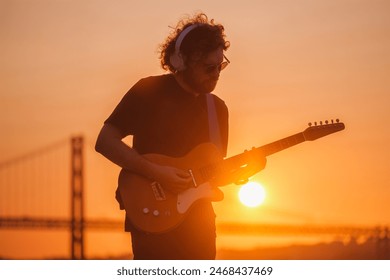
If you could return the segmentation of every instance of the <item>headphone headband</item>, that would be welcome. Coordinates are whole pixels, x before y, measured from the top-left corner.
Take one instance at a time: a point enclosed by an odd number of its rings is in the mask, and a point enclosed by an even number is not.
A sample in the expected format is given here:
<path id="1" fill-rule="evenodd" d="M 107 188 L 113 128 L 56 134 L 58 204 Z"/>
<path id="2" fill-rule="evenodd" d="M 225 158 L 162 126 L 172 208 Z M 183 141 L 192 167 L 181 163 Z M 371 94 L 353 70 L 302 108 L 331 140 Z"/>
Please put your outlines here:
<path id="1" fill-rule="evenodd" d="M 170 56 L 170 62 L 173 67 L 178 71 L 181 71 L 185 69 L 185 64 L 182 56 L 180 52 L 180 49 L 182 42 L 189 32 L 202 24 L 197 23 L 191 25 L 186 28 L 181 32 L 176 40 L 174 53 Z"/>
<path id="2" fill-rule="evenodd" d="M 182 42 L 189 32 L 193 30 L 194 29 L 200 25 L 198 24 L 193 24 L 184 29 L 179 35 L 179 36 L 176 41 L 175 46 L 175 52 L 179 53 Z"/>

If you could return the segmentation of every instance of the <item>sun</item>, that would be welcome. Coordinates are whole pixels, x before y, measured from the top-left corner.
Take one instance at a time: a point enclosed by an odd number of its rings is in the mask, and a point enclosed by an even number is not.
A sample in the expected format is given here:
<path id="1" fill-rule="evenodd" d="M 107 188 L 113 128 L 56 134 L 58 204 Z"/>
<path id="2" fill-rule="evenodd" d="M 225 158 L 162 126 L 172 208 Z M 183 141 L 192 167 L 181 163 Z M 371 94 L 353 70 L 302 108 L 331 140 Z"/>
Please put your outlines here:
<path id="1" fill-rule="evenodd" d="M 260 183 L 254 182 L 249 182 L 241 187 L 238 194 L 240 199 L 241 203 L 248 207 L 256 207 L 260 205 L 264 202 L 266 195 L 265 189 L 264 188 Z"/>

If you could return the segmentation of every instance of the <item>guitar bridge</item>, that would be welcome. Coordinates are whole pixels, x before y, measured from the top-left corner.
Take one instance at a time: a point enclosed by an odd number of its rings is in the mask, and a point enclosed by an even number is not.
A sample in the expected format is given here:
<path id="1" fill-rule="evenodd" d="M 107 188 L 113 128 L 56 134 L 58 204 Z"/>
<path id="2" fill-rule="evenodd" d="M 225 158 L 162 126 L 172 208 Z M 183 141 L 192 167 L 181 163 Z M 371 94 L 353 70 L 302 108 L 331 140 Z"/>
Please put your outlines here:
<path id="1" fill-rule="evenodd" d="M 166 199 L 165 193 L 160 183 L 159 183 L 155 181 L 152 184 L 151 182 L 151 187 L 156 200 L 159 201 L 167 200 Z"/>

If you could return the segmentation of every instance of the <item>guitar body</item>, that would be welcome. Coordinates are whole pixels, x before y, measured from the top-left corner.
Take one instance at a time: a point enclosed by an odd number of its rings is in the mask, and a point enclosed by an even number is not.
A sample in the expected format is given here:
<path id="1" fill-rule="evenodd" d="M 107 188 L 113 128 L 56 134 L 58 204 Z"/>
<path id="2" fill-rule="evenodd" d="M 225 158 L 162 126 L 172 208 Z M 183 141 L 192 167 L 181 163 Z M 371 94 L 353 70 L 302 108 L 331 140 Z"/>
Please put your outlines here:
<path id="1" fill-rule="evenodd" d="M 201 144 L 184 157 L 176 158 L 155 154 L 144 154 L 145 159 L 160 165 L 172 166 L 189 172 L 192 176 L 193 186 L 178 195 L 165 190 L 159 183 L 125 170 L 121 171 L 119 178 L 119 189 L 127 216 L 134 225 L 139 230 L 151 233 L 163 233 L 171 230 L 182 222 L 192 205 L 202 199 L 217 200 L 214 198 L 224 196 L 216 186 L 232 183 L 222 179 L 230 178 L 227 176 L 251 163 L 261 160 L 267 156 L 306 141 L 311 141 L 342 130 L 346 127 L 337 120 L 335 124 L 332 119 L 331 124 L 327 121 L 323 124 L 311 126 L 311 123 L 304 131 L 237 155 L 224 159 L 214 144 L 210 143 Z"/>
<path id="2" fill-rule="evenodd" d="M 119 176 L 119 189 L 126 212 L 127 216 L 137 229 L 151 233 L 163 233 L 171 230 L 181 223 L 185 217 L 187 212 L 195 202 L 201 199 L 212 199 L 217 189 L 212 187 L 210 183 L 206 181 L 200 170 L 202 166 L 217 164 L 222 161 L 222 157 L 216 146 L 210 143 L 206 143 L 198 146 L 185 156 L 181 158 L 174 158 L 157 154 L 149 154 L 143 155 L 146 159 L 157 164 L 171 166 L 192 172 L 194 186 L 177 195 L 164 189 L 159 183 L 148 179 L 123 169 Z"/>

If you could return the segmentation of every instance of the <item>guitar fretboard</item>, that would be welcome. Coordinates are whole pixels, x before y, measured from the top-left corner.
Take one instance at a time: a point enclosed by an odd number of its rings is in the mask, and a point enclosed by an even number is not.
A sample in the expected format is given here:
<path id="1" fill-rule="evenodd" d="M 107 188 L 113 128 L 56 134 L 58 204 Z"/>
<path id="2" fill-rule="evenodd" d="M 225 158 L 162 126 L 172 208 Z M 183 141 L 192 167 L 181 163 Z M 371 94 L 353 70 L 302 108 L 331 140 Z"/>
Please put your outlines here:
<path id="1" fill-rule="evenodd" d="M 304 134 L 304 133 L 301 132 L 288 137 L 287 137 L 271 143 L 265 145 L 258 148 L 259 149 L 263 152 L 265 156 L 267 156 L 283 150 L 306 141 Z"/>
<path id="2" fill-rule="evenodd" d="M 234 156 L 221 161 L 217 163 L 207 165 L 202 167 L 198 171 L 202 178 L 201 178 L 204 183 L 215 177 L 221 175 L 225 174 L 229 174 L 238 169 L 246 165 L 250 162 L 254 162 L 258 159 L 260 160 L 262 156 L 267 156 L 301 143 L 306 141 L 304 134 L 301 132 L 285 138 L 279 140 L 251 150 Z"/>

